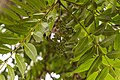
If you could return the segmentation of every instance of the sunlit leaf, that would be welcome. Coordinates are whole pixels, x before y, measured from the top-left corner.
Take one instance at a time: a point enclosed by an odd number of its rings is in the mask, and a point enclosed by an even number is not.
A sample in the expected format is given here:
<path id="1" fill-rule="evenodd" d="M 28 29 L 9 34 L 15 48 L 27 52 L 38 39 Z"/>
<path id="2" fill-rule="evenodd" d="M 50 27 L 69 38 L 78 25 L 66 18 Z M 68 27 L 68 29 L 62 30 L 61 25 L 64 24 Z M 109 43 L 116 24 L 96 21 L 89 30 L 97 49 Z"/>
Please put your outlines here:
<path id="1" fill-rule="evenodd" d="M 56 0 L 48 0 L 49 5 L 51 6 L 54 2 Z"/>
<path id="2" fill-rule="evenodd" d="M 102 56 L 98 56 L 94 61 L 91 66 L 87 74 L 87 76 L 88 76 L 94 72 L 98 67 L 100 64 L 102 60 Z"/>
<path id="3" fill-rule="evenodd" d="M 118 80 L 116 79 L 109 74 L 105 77 L 105 79 L 103 80 Z"/>
<path id="4" fill-rule="evenodd" d="M 0 74 L 0 79 L 2 80 L 6 80 L 4 76 L 5 75 Z"/>
<path id="5" fill-rule="evenodd" d="M 30 43 L 24 43 L 25 51 L 25 52 L 28 56 L 28 57 L 34 61 L 35 63 L 37 55 L 37 51 L 34 45 Z"/>
<path id="6" fill-rule="evenodd" d="M 99 51 L 100 53 L 107 54 L 107 49 L 102 47 L 99 45 L 98 48 L 99 46 Z"/>
<path id="7" fill-rule="evenodd" d="M 43 41 L 43 34 L 40 32 L 35 32 L 33 35 L 33 36 L 36 41 L 36 42 L 40 42 Z"/>
<path id="8" fill-rule="evenodd" d="M 104 80 L 104 79 L 107 75 L 109 73 L 109 69 L 110 68 L 106 67 L 103 69 L 102 70 L 98 75 L 95 80 Z"/>
<path id="9" fill-rule="evenodd" d="M 77 69 L 72 72 L 74 73 L 78 73 L 83 72 L 89 69 L 94 60 L 94 58 L 92 58 L 86 61 L 82 64 L 80 64 L 80 65 Z"/>
<path id="10" fill-rule="evenodd" d="M 98 72 L 98 71 L 93 73 L 85 80 L 95 80 L 96 76 L 97 78 Z"/>

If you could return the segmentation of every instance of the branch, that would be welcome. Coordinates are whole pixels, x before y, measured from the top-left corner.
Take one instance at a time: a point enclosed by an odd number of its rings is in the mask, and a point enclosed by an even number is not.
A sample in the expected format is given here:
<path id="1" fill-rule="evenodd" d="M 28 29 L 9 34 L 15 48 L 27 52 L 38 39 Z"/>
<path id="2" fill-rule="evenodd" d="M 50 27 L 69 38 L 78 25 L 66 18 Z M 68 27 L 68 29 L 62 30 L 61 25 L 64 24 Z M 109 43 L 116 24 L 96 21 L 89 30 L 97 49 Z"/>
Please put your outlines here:
<path id="1" fill-rule="evenodd" d="M 11 55 L 3 62 L 1 68 L 0 66 L 0 71 L 11 57 L 12 57 L 13 53 L 15 53 L 22 45 L 29 37 L 30 35 L 31 37 L 31 32 L 33 32 L 39 25 L 40 23 L 41 25 L 41 21 L 48 15 L 50 11 L 52 11 L 54 7 L 57 3 L 56 1 L 56 3 L 52 5 L 48 11 L 46 13 L 36 25 L 29 31 L 27 36 L 21 41 L 20 42 L 19 46 L 17 47 L 15 48 L 17 49 L 12 50 Z"/>

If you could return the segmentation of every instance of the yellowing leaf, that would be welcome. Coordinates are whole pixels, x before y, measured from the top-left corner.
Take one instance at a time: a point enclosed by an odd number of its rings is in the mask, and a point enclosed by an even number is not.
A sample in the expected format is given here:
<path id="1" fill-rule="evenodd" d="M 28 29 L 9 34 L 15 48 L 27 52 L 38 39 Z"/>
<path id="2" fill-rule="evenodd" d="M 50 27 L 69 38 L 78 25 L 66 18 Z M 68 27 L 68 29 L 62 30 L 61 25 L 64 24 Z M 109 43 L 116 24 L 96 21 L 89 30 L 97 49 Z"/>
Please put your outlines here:
<path id="1" fill-rule="evenodd" d="M 37 51 L 34 45 L 30 43 L 24 43 L 25 51 L 25 52 L 28 56 L 28 57 L 34 61 L 35 63 L 37 55 Z"/>

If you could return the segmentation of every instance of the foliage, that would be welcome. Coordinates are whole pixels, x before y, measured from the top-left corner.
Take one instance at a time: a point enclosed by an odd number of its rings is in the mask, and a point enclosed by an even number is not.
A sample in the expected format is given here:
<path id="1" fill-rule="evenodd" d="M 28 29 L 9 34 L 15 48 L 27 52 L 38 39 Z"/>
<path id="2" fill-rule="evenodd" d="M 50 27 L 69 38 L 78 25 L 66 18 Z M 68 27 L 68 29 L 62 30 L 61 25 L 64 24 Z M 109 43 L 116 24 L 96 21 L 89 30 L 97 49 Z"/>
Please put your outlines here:
<path id="1" fill-rule="evenodd" d="M 59 80 L 116 80 L 120 80 L 120 33 L 119 29 L 120 25 L 120 0 L 11 0 L 11 2 L 4 2 L 4 4 L 0 5 L 0 45 L 0 54 L 4 56 L 4 55 L 11 54 L 8 58 L 0 61 L 0 71 L 5 67 L 5 68 L 0 75 L 0 79 L 5 80 L 14 80 L 15 76 L 18 75 L 20 80 L 34 80 L 45 79 L 47 72 L 52 77 L 50 78 L 56 79 L 51 74 L 53 72 L 59 74 L 60 76 Z M 15 66 L 11 66 L 8 62 L 11 58 L 14 65 Z M 4 0 L 2 1 L 8 1 Z"/>

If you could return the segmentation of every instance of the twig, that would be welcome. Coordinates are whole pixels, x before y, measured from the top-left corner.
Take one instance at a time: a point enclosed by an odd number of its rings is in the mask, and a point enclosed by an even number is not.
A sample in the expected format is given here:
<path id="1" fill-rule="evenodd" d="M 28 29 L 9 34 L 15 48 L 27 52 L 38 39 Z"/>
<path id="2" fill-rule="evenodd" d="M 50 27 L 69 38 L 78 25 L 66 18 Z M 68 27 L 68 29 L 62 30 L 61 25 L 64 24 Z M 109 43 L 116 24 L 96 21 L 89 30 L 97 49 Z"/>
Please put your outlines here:
<path id="1" fill-rule="evenodd" d="M 40 23 L 41 25 L 41 21 L 48 15 L 50 11 L 52 11 L 54 7 L 57 3 L 56 1 L 55 5 L 54 3 L 47 12 L 36 25 L 31 29 L 26 37 L 21 41 L 20 42 L 19 46 L 14 50 L 12 50 L 12 52 L 10 56 L 4 61 L 2 66 L 0 67 L 0 71 L 2 69 L 8 60 L 12 57 L 13 53 L 15 53 L 22 45 L 28 38 L 30 35 L 31 37 L 31 32 L 32 32 L 37 28 Z"/>
<path id="2" fill-rule="evenodd" d="M 69 10 L 61 3 L 61 4 L 71 15 L 77 23 L 81 26 L 82 26 L 82 27 L 88 35 L 89 35 L 88 31 L 86 29 L 78 20 L 74 14 L 71 14 L 73 13 Z"/>

